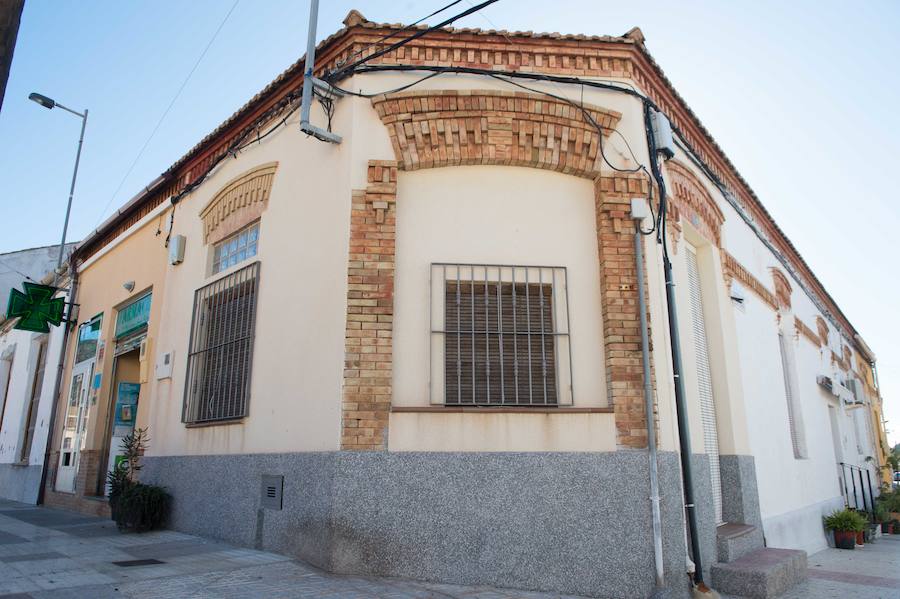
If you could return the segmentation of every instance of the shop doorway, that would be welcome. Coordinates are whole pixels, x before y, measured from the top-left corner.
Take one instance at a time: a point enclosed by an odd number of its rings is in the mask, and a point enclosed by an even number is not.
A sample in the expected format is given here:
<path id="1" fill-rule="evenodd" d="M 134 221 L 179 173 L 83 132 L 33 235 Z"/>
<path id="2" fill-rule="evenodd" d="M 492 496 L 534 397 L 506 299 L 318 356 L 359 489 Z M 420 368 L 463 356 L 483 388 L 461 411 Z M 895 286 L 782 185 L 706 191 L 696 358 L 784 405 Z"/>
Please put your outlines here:
<path id="1" fill-rule="evenodd" d="M 109 419 L 107 434 L 109 442 L 106 448 L 106 466 L 103 472 L 110 473 L 122 458 L 123 454 L 122 441 L 125 436 L 131 434 L 134 430 L 141 386 L 140 381 L 140 350 L 139 346 L 117 354 L 114 359 L 112 379 L 110 390 L 111 395 L 110 402 L 111 409 Z M 102 486 L 104 495 L 108 494 L 108 485 L 105 477 Z"/>

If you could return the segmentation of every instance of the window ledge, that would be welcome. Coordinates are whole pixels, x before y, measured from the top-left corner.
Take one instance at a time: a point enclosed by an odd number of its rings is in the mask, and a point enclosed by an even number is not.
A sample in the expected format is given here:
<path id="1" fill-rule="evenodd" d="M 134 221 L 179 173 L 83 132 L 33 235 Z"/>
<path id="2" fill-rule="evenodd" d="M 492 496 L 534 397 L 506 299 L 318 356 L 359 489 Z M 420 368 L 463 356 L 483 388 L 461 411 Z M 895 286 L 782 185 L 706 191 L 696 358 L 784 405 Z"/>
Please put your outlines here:
<path id="1" fill-rule="evenodd" d="M 613 413 L 613 408 L 609 407 L 543 407 L 497 406 L 482 407 L 470 406 L 391 406 L 391 412 L 396 413 L 485 413 L 496 414 L 501 413 L 532 414 L 566 414 Z"/>
<path id="2" fill-rule="evenodd" d="M 202 428 L 218 426 L 225 426 L 230 425 L 243 424 L 247 417 L 234 418 L 236 419 L 220 420 L 192 423 L 185 423 L 185 428 Z"/>

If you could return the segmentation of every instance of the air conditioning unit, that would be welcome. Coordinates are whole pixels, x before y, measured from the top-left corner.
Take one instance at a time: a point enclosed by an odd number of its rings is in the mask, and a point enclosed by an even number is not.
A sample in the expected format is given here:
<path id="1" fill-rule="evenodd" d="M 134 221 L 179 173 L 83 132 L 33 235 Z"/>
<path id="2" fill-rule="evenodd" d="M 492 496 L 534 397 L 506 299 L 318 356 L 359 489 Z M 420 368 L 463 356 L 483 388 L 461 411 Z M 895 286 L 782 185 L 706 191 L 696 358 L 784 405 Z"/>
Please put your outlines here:
<path id="1" fill-rule="evenodd" d="M 834 387 L 831 377 L 824 375 L 817 375 L 816 380 L 819 385 L 834 395 L 838 395 Z"/>

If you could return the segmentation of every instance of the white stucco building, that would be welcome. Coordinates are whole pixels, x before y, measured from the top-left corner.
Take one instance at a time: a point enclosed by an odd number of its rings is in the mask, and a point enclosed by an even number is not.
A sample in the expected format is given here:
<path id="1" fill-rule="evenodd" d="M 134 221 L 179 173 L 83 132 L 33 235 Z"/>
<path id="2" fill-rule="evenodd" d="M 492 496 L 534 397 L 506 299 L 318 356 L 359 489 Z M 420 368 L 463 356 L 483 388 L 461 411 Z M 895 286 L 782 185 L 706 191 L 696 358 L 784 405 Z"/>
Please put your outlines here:
<path id="1" fill-rule="evenodd" d="M 821 515 L 845 504 L 848 467 L 866 468 L 878 432 L 865 429 L 852 390 L 874 394 L 871 352 L 648 53 L 637 28 L 618 38 L 453 30 L 436 30 L 354 69 L 346 69 L 399 27 L 372 23 L 353 11 L 340 31 L 319 44 L 317 73 L 331 82 L 313 109 L 313 121 L 341 135 L 341 144 L 322 143 L 300 131 L 297 112 L 303 62 L 295 64 L 83 242 L 76 250 L 84 326 L 95 321 L 100 341 L 84 354 L 71 345 L 63 389 L 70 387 L 74 372 L 103 374 L 85 409 L 81 451 L 63 472 L 65 430 L 58 424 L 48 485 L 55 502 L 100 495 L 120 421 L 121 383 L 133 384 L 135 423 L 152 431 L 142 478 L 167 486 L 174 497 L 173 527 L 296 555 L 328 569 L 621 597 L 646 596 L 653 587 L 656 562 L 667 586 L 684 593 L 687 562 L 702 562 L 705 579 L 731 592 L 742 557 L 767 546 L 798 550 L 777 555 L 788 585 L 805 572 L 803 553 L 827 546 Z M 644 374 L 650 387 L 659 456 L 662 532 L 658 562 L 651 522 Z M 682 487 L 681 442 L 690 440 L 698 528 L 688 544 Z M 668 217 L 640 221 L 641 228 L 666 232 L 639 237 L 643 260 L 637 258 L 632 208 L 657 211 L 662 190 L 667 190 Z M 656 153 L 647 115 L 656 109 L 675 125 L 677 142 Z M 670 331 L 662 244 L 674 271 L 678 327 Z M 645 272 L 649 345 L 643 350 L 637 272 Z M 683 398 L 674 385 L 673 346 L 683 361 Z M 135 328 L 120 325 L 139 302 L 145 307 Z M 125 380 L 119 357 L 135 351 Z"/>

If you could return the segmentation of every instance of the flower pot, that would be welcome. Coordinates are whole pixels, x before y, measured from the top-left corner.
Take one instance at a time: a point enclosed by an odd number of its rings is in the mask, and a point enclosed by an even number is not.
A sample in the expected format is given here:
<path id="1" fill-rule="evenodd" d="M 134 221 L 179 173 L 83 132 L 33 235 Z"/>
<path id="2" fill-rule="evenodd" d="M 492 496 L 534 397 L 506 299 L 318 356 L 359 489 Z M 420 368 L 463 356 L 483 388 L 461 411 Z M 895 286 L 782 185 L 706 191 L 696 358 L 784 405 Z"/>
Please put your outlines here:
<path id="1" fill-rule="evenodd" d="M 894 527 L 893 522 L 882 522 L 881 524 L 881 528 L 882 534 L 892 534 L 893 532 Z"/>
<path id="2" fill-rule="evenodd" d="M 835 546 L 839 549 L 846 549 L 853 550 L 856 543 L 856 533 L 852 531 L 836 531 L 834 533 Z"/>
<path id="3" fill-rule="evenodd" d="M 865 541 L 864 535 L 864 531 L 859 531 L 855 533 L 856 537 L 856 544 L 859 545 L 864 545 Z"/>

